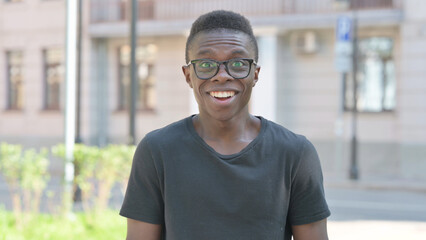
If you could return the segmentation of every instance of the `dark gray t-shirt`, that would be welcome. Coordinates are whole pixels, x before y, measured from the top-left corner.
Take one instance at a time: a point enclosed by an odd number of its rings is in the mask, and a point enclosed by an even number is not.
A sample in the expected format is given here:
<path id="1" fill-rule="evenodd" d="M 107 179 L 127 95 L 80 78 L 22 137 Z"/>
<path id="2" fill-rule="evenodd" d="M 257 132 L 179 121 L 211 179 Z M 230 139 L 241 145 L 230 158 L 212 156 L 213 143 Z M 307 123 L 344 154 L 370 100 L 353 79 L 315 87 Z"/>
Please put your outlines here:
<path id="1" fill-rule="evenodd" d="M 176 240 L 291 240 L 291 226 L 311 223 L 325 218 L 330 215 L 324 195 L 322 174 L 319 160 L 314 147 L 305 137 L 295 134 L 283 127 L 261 117 L 261 130 L 257 137 L 239 153 L 230 155 L 221 155 L 203 141 L 194 128 L 191 116 L 148 134 L 140 143 L 135 153 L 129 182 L 123 205 L 120 212 L 122 216 L 141 221 L 163 225 L 163 239 Z"/>

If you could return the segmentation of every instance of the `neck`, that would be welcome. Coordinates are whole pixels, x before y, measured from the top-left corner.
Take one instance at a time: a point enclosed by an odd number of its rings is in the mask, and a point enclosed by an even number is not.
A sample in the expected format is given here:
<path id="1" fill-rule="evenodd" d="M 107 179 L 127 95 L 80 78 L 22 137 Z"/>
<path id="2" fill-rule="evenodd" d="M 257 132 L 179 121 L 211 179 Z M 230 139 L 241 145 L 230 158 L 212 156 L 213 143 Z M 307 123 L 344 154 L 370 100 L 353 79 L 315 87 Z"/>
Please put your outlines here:
<path id="1" fill-rule="evenodd" d="M 197 132 L 204 140 L 211 141 L 229 142 L 236 141 L 250 141 L 254 139 L 257 135 L 260 129 L 260 120 L 252 115 L 250 115 L 247 110 L 246 114 L 237 115 L 230 119 L 224 120 L 215 119 L 211 117 L 206 114 L 200 113 L 199 115 L 195 116 L 193 120 L 194 126 Z"/>

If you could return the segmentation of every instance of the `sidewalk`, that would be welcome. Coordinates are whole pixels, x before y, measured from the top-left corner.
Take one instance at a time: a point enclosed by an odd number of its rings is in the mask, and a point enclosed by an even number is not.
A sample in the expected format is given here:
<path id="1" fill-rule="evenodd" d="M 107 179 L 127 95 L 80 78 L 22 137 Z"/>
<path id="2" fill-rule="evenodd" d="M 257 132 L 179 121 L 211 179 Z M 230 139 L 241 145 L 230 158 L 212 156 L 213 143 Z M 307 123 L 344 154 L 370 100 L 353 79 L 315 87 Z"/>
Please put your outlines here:
<path id="1" fill-rule="evenodd" d="M 392 190 L 409 191 L 422 192 L 426 193 L 426 180 L 405 179 L 399 178 L 361 177 L 357 180 L 351 180 L 347 177 L 325 176 L 324 179 L 324 186 L 327 188 L 339 188 L 360 189 L 383 190 Z"/>
<path id="2" fill-rule="evenodd" d="M 422 240 L 426 239 L 426 223 L 422 222 L 409 222 L 387 221 L 346 221 L 344 222 L 328 221 L 328 234 L 330 240 L 357 240 L 361 239 L 366 240 L 398 240 L 402 239 L 413 240 Z"/>
<path id="3" fill-rule="evenodd" d="M 413 240 L 422 240 L 426 239 L 426 223 L 425 219 L 426 207 L 426 180 L 405 179 L 397 178 L 362 177 L 358 180 L 350 180 L 344 177 L 333 177 L 325 175 L 324 182 L 328 199 L 327 201 L 332 212 L 332 216 L 328 219 L 328 234 L 330 240 L 398 240 L 402 239 Z"/>

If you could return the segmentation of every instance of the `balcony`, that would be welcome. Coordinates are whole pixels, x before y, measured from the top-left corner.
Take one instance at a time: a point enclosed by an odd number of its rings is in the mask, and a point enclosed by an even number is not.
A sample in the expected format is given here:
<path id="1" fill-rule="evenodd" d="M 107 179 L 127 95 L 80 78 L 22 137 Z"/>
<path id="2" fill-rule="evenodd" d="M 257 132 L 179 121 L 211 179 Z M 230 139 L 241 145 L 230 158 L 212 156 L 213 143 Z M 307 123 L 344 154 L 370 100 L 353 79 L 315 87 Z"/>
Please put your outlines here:
<path id="1" fill-rule="evenodd" d="M 365 10 L 386 9 L 390 10 L 395 9 L 401 9 L 401 0 L 263 0 L 265 1 L 257 0 L 138 0 L 138 19 L 141 21 L 162 21 L 185 20 L 194 19 L 204 13 L 217 9 L 233 10 L 248 16 L 258 17 L 267 16 L 276 16 L 296 14 L 324 14 L 336 12 L 336 7 L 340 6 L 347 10 Z M 112 22 L 123 22 L 129 19 L 129 0 L 91 0 L 90 7 L 90 20 L 92 24 Z"/>

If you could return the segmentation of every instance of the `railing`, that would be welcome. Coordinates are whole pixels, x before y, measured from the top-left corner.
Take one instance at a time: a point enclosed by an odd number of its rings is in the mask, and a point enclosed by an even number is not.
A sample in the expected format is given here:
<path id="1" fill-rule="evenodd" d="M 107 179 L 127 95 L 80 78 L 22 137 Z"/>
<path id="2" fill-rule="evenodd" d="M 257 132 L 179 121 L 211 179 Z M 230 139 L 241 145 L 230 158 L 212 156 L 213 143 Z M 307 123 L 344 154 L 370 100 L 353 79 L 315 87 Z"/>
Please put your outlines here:
<path id="1" fill-rule="evenodd" d="M 327 13 L 336 11 L 336 5 L 343 3 L 348 10 L 357 9 L 361 10 L 370 9 L 389 9 L 400 8 L 401 0 L 138 0 L 138 20 L 172 20 L 193 19 L 202 14 L 217 9 L 231 10 L 249 16 L 274 16 L 286 14 L 304 14 Z M 130 0 L 91 0 L 91 23 L 104 22 L 119 22 L 129 19 L 129 6 Z"/>

